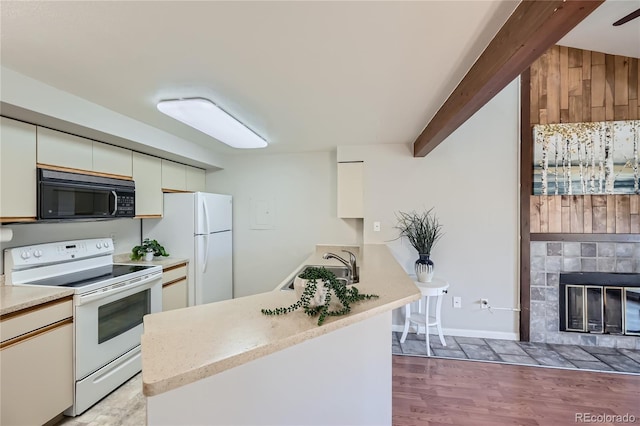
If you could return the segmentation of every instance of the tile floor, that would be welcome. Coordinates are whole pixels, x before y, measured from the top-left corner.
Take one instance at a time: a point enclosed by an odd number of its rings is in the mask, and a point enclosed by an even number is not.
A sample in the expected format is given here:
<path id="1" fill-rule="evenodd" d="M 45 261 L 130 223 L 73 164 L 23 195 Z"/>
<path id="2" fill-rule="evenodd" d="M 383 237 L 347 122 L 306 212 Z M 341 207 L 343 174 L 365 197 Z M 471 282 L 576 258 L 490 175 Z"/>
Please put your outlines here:
<path id="1" fill-rule="evenodd" d="M 138 374 L 122 385 L 116 390 L 79 416 L 75 417 L 64 417 L 58 426 L 141 426 L 146 425 L 146 402 L 142 392 L 142 384 L 141 373 Z"/>
<path id="2" fill-rule="evenodd" d="M 442 345 L 437 335 L 430 335 L 430 343 L 432 354 L 437 357 L 499 362 L 576 369 L 619 372 L 640 374 L 640 350 L 607 348 L 602 347 L 519 342 L 506 340 L 445 336 L 446 347 Z M 405 355 L 426 356 L 425 335 L 421 334 L 409 333 L 404 343 L 400 343 L 401 332 L 394 332 L 392 339 L 392 354 Z"/>

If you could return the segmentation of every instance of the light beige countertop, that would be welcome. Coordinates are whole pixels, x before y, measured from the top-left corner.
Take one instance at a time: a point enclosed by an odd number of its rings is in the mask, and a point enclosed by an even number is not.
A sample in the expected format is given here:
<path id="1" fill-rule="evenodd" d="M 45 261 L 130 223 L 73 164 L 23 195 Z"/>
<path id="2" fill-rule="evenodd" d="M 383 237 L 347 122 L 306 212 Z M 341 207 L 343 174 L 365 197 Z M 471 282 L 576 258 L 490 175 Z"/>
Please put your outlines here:
<path id="1" fill-rule="evenodd" d="M 0 315 L 4 315 L 35 306 L 54 300 L 73 295 L 74 290 L 67 288 L 59 288 L 35 286 L 22 286 L 4 285 L 0 287 Z"/>
<path id="2" fill-rule="evenodd" d="M 188 259 L 184 258 L 176 257 L 158 257 L 151 261 L 137 260 L 130 260 L 130 253 L 123 253 L 121 254 L 117 254 L 113 256 L 113 262 L 116 263 L 134 264 L 151 265 L 159 265 L 164 269 L 184 263 L 188 263 Z"/>
<path id="3" fill-rule="evenodd" d="M 380 298 L 363 301 L 353 304 L 351 313 L 345 316 L 327 318 L 322 326 L 317 326 L 317 317 L 308 317 L 302 309 L 282 316 L 266 316 L 261 313 L 262 308 L 285 307 L 297 301 L 295 291 L 279 291 L 280 285 L 273 291 L 225 301 L 164 312 L 145 316 L 142 340 L 142 363 L 143 393 L 148 396 L 157 395 L 241 365 L 253 360 L 399 307 L 419 299 L 421 293 L 412 280 L 394 258 L 386 245 L 366 244 L 358 255 L 358 265 L 360 269 L 360 282 L 354 285 L 363 293 L 378 294 Z M 315 252 L 301 265 L 342 265 L 337 260 L 322 260 L 322 254 L 328 250 L 342 256 L 341 247 L 329 246 L 318 246 Z"/>

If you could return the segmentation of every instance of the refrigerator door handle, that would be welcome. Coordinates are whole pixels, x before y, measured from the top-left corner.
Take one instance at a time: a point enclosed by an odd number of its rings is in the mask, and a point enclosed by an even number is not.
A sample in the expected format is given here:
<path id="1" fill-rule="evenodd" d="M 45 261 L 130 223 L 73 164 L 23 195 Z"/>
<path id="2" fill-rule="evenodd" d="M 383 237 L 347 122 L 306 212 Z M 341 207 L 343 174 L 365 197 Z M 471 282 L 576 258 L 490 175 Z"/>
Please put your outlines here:
<path id="1" fill-rule="evenodd" d="M 207 234 L 205 236 L 205 240 L 204 244 L 205 244 L 204 258 L 202 264 L 202 273 L 205 273 L 207 270 L 208 259 L 209 251 L 209 240 L 210 236 L 211 235 Z"/>
<path id="2" fill-rule="evenodd" d="M 203 197 L 202 201 L 202 205 L 204 214 L 204 218 L 206 226 L 204 258 L 202 264 L 202 273 L 205 273 L 207 269 L 209 251 L 210 225 L 210 221 L 208 209 L 207 204 L 205 199 Z"/>

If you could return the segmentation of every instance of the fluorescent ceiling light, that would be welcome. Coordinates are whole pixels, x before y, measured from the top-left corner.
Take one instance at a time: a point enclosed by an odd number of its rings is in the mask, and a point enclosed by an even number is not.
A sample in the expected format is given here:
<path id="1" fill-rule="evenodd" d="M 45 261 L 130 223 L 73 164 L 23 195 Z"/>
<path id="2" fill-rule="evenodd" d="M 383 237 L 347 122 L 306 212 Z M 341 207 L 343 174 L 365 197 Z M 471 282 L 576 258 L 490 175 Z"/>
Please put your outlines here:
<path id="1" fill-rule="evenodd" d="M 157 106 L 159 111 L 200 131 L 234 148 L 262 148 L 267 146 L 267 142 L 257 134 L 209 100 L 202 98 L 184 99 L 160 101 Z"/>

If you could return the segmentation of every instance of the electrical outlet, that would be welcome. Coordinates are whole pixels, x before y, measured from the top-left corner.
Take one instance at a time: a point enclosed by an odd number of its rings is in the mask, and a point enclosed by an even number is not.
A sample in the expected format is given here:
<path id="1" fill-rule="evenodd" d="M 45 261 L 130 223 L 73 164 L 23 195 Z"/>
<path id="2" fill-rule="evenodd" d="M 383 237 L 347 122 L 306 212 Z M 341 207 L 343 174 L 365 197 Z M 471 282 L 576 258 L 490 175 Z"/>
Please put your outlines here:
<path id="1" fill-rule="evenodd" d="M 461 308 L 461 297 L 453 297 L 453 307 L 456 308 Z"/>
<path id="2" fill-rule="evenodd" d="M 484 298 L 483 297 L 480 301 L 481 309 L 487 309 L 489 306 L 488 299 Z"/>
<path id="3" fill-rule="evenodd" d="M 373 231 L 376 232 L 380 232 L 381 227 L 380 226 L 380 222 L 376 221 L 377 222 L 373 222 Z"/>

